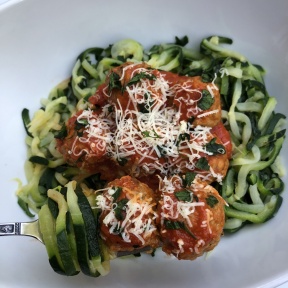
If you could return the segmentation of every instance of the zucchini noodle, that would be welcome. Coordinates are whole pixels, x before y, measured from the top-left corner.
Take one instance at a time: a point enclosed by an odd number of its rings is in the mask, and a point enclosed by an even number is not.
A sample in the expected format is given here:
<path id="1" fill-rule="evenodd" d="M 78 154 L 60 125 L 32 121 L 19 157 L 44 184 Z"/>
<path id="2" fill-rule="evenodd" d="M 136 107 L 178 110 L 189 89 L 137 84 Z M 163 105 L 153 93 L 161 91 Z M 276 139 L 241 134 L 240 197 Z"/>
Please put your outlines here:
<path id="1" fill-rule="evenodd" d="M 201 76 L 203 82 L 211 82 L 218 87 L 221 95 L 223 123 L 231 136 L 233 148 L 232 155 L 228 172 L 222 183 L 212 183 L 227 203 L 225 231 L 236 232 L 246 224 L 265 222 L 275 215 L 282 202 L 281 192 L 285 189 L 282 179 L 283 171 L 280 161 L 279 155 L 285 136 L 286 131 L 283 127 L 285 115 L 275 112 L 277 102 L 275 98 L 270 96 L 266 89 L 264 79 L 265 71 L 261 66 L 253 64 L 244 56 L 237 52 L 230 50 L 225 46 L 233 43 L 232 39 L 218 36 L 207 37 L 201 41 L 199 51 L 194 50 L 188 47 L 188 36 L 181 38 L 175 37 L 175 43 L 155 44 L 150 50 L 145 50 L 141 44 L 131 39 L 124 39 L 106 48 L 95 47 L 87 49 L 79 55 L 71 72 L 71 77 L 53 89 L 47 99 L 41 99 L 42 106 L 30 120 L 28 110 L 24 109 L 22 115 L 25 128 L 27 132 L 26 141 L 28 152 L 25 167 L 27 184 L 19 183 L 17 194 L 19 204 L 29 216 L 33 216 L 33 212 L 38 213 L 47 200 L 47 190 L 66 185 L 71 180 L 76 180 L 91 189 L 97 189 L 102 188 L 104 184 L 99 175 L 89 175 L 77 168 L 67 165 L 62 156 L 56 149 L 56 138 L 63 134 L 66 121 L 77 111 L 88 107 L 87 101 L 104 81 L 107 75 L 112 68 L 127 62 L 146 62 L 150 67 L 189 76 Z"/>

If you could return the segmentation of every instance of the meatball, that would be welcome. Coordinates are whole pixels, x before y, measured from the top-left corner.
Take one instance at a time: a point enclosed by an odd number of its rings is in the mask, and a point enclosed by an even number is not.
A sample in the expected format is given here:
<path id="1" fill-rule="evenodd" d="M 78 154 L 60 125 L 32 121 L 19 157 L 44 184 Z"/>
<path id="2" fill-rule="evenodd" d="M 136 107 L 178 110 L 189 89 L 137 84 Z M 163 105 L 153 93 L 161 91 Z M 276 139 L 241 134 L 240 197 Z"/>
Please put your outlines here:
<path id="1" fill-rule="evenodd" d="M 213 127 L 221 120 L 221 109 L 220 94 L 217 87 L 214 83 L 208 83 L 202 82 L 201 77 L 198 76 L 194 77 L 181 76 L 177 78 L 177 82 L 172 84 L 174 85 L 172 87 L 175 92 L 174 99 L 173 103 L 179 111 L 181 115 L 180 121 L 182 120 L 189 121 L 193 122 L 193 126 L 197 126 L 197 125 Z"/>
<path id="2" fill-rule="evenodd" d="M 94 95 L 90 96 L 88 99 L 89 103 L 93 104 L 93 105 L 102 107 L 107 104 L 108 104 L 108 99 L 109 95 L 107 93 L 107 87 L 106 83 L 102 83 L 97 89 Z"/>
<path id="3" fill-rule="evenodd" d="M 66 122 L 67 136 L 57 140 L 57 148 L 62 154 L 68 165 L 75 166 L 90 174 L 101 173 L 101 178 L 110 182 L 105 188 L 97 192 L 96 207 L 101 210 L 99 218 L 101 238 L 112 252 L 124 252 L 147 248 L 151 251 L 159 246 L 168 254 L 174 255 L 179 259 L 187 259 L 192 260 L 216 247 L 221 237 L 225 220 L 224 209 L 224 201 L 213 187 L 208 184 L 216 180 L 220 183 L 227 172 L 232 151 L 230 136 L 221 121 L 221 108 L 219 91 L 215 84 L 202 82 L 200 77 L 180 76 L 174 73 L 151 69 L 146 63 L 127 63 L 112 69 L 106 80 L 89 99 L 92 109 L 80 111 Z"/>
<path id="4" fill-rule="evenodd" d="M 136 117 L 137 112 L 145 113 L 149 112 L 156 107 L 164 105 L 167 99 L 167 95 L 169 87 L 167 82 L 158 70 L 152 69 L 145 63 L 132 63 L 128 62 L 113 69 L 107 77 L 106 82 L 109 98 L 109 103 L 116 105 L 116 110 L 125 111 L 133 111 L 134 113 L 128 115 Z"/>
<path id="5" fill-rule="evenodd" d="M 170 178 L 165 178 L 160 181 L 159 189 L 162 196 L 158 204 L 159 222 L 159 230 L 162 243 L 162 250 L 169 255 L 173 255 L 179 259 L 192 260 L 213 249 L 219 242 L 222 234 L 225 221 L 224 207 L 225 203 L 216 190 L 210 185 L 205 186 L 199 183 L 198 184 L 185 182 L 185 178 L 175 175 Z"/>
<path id="6" fill-rule="evenodd" d="M 66 124 L 67 135 L 63 138 L 57 140 L 57 149 L 63 156 L 67 164 L 71 166 L 77 167 L 89 174 L 101 173 L 104 179 L 111 180 L 118 176 L 117 170 L 119 170 L 115 162 L 108 158 L 107 153 L 109 146 L 113 139 L 111 131 L 113 125 L 113 121 L 92 110 L 82 110 L 70 118 Z"/>
<path id="7" fill-rule="evenodd" d="M 206 181 L 208 184 L 216 180 L 216 181 L 221 182 L 223 178 L 226 174 L 229 167 L 229 157 L 231 152 L 227 153 L 226 148 L 230 149 L 229 143 L 230 139 L 229 132 L 228 134 L 229 138 L 226 138 L 226 146 L 224 145 L 218 135 L 213 133 L 214 130 L 208 127 L 197 126 L 188 134 L 187 132 L 178 145 L 179 153 L 179 157 L 169 157 L 169 162 L 171 167 L 174 167 L 174 173 L 184 173 L 190 171 L 197 173 L 201 181 Z M 223 125 L 223 129 L 225 129 Z"/>
<path id="8" fill-rule="evenodd" d="M 115 146 L 117 147 L 118 155 L 114 156 L 118 162 L 122 163 L 122 167 L 126 173 L 136 178 L 144 176 L 153 174 L 155 171 L 159 172 L 164 170 L 165 158 L 159 157 L 159 153 L 156 152 L 157 148 L 157 143 L 155 139 L 143 136 L 137 127 L 136 128 L 131 121 L 131 125 L 127 124 L 123 129 L 118 129 L 117 133 L 115 136 L 116 141 Z M 117 159 L 116 157 L 119 155 L 126 155 L 121 159 Z M 150 142 L 155 141 L 155 144 Z"/>
<path id="9" fill-rule="evenodd" d="M 222 122 L 220 122 L 212 128 L 211 131 L 212 134 L 216 135 L 216 136 L 223 144 L 225 148 L 227 155 L 227 156 L 229 160 L 232 156 L 232 148 L 233 150 L 231 138 L 229 133 Z"/>
<path id="10" fill-rule="evenodd" d="M 97 196 L 96 201 L 97 207 L 101 209 L 100 220 L 100 230 L 101 236 L 109 249 L 115 252 L 120 251 L 133 251 L 134 249 L 147 247 L 151 249 L 151 253 L 154 248 L 159 247 L 159 239 L 155 221 L 157 217 L 156 208 L 153 191 L 145 184 L 130 176 L 124 176 L 109 183 L 103 193 Z"/>
<path id="11" fill-rule="evenodd" d="M 108 91 L 110 86 L 109 102 L 115 106 L 117 128 L 115 134 L 115 146 L 117 153 L 113 160 L 120 161 L 124 168 L 125 172 L 134 177 L 141 177 L 157 173 L 164 175 L 180 170 L 184 167 L 184 171 L 188 170 L 195 166 L 195 161 L 191 161 L 191 157 L 195 158 L 195 149 L 188 147 L 188 151 L 178 151 L 177 143 L 182 124 L 190 122 L 190 127 L 214 127 L 221 119 L 221 109 L 219 92 L 215 84 L 202 82 L 200 77 L 180 76 L 174 73 L 151 69 L 146 63 L 127 63 L 114 68 L 106 80 Z M 208 173 L 205 169 L 201 169 L 197 172 L 207 178 L 210 182 L 216 178 L 219 180 L 225 174 L 228 167 L 227 156 L 209 154 L 208 161 L 211 168 Z M 190 143 L 192 147 L 197 138 L 192 136 Z M 191 118 L 193 118 L 193 125 L 191 126 Z M 201 157 L 197 155 L 197 160 Z"/>

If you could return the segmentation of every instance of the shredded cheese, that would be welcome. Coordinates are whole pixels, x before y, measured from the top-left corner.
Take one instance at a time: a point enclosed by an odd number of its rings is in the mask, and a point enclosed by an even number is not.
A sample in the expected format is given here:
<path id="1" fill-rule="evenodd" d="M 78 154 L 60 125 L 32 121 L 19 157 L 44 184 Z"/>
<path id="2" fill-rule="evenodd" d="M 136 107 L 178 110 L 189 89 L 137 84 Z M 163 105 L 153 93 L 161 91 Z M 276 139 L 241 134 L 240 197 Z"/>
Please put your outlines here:
<path id="1" fill-rule="evenodd" d="M 124 158 L 131 168 L 130 174 L 136 177 L 143 173 L 147 175 L 158 171 L 163 175 L 172 175 L 183 171 L 194 170 L 196 162 L 204 155 L 210 156 L 211 152 L 206 151 L 205 145 L 212 139 L 211 128 L 199 125 L 195 127 L 187 121 L 182 120 L 182 111 L 187 111 L 187 117 L 197 116 L 199 118 L 206 117 L 219 112 L 219 109 L 204 111 L 199 108 L 197 104 L 203 97 L 201 90 L 194 88 L 193 80 L 180 81 L 173 83 L 168 81 L 165 73 L 142 66 L 137 62 L 121 67 L 119 78 L 124 88 L 123 95 L 119 95 L 113 98 L 113 90 L 109 89 L 108 84 L 104 87 L 103 92 L 111 101 L 109 105 L 104 106 L 101 114 L 96 116 L 91 110 L 84 110 L 77 118 L 78 123 L 87 123 L 82 137 L 77 136 L 69 153 L 78 156 L 85 154 L 94 154 L 98 151 L 115 161 L 121 162 Z M 214 91 L 219 89 L 213 82 L 206 87 L 213 98 Z M 213 171 L 206 171 L 203 176 L 210 180 L 214 175 Z M 180 104 L 177 109 L 168 101 L 171 97 L 174 102 Z M 139 74 L 143 75 L 136 81 L 128 82 Z M 217 180 L 221 181 L 222 176 L 217 175 Z M 107 110 L 113 105 L 113 112 Z M 86 143 L 90 145 L 80 145 L 79 143 Z"/>
<path id="2" fill-rule="evenodd" d="M 182 180 L 179 175 L 175 175 L 169 179 L 165 176 L 163 180 L 160 180 L 159 189 L 162 194 L 162 199 L 163 203 L 161 209 L 161 221 L 163 225 L 165 219 L 178 219 L 180 216 L 184 218 L 189 227 L 192 227 L 190 216 L 194 213 L 196 206 L 203 206 L 206 204 L 203 202 L 193 202 L 179 201 L 174 197 L 174 193 L 177 188 L 177 192 L 181 187 Z"/>
<path id="3" fill-rule="evenodd" d="M 196 244 L 194 248 L 194 250 L 196 254 L 200 254 L 200 250 L 199 249 L 200 247 L 205 245 L 205 241 L 203 239 L 199 239 Z"/>
<path id="4" fill-rule="evenodd" d="M 111 127 L 113 126 L 113 121 L 106 117 L 97 116 L 91 109 L 87 109 L 82 111 L 78 116 L 76 120 L 77 123 L 81 123 L 85 128 L 82 136 L 76 136 L 73 143 L 70 151 L 68 151 L 69 154 L 73 154 L 75 156 L 79 156 L 83 154 L 90 155 L 97 154 L 98 151 L 105 152 L 107 144 L 111 143 L 113 140 L 113 135 L 111 131 Z M 84 148 L 79 149 L 78 143 L 88 143 L 90 149 Z"/>
<path id="5" fill-rule="evenodd" d="M 206 224 L 208 228 L 209 233 L 212 234 L 212 230 L 211 228 L 210 223 L 213 219 L 213 212 L 212 214 L 211 210 L 207 209 L 205 209 L 207 219 Z"/>
<path id="6" fill-rule="evenodd" d="M 144 246 L 145 240 L 157 229 L 153 221 L 158 217 L 156 212 L 153 210 L 153 206 L 156 204 L 152 202 L 152 199 L 142 199 L 145 198 L 142 193 L 137 193 L 129 200 L 125 206 L 125 218 L 122 220 L 118 220 L 115 214 L 115 210 L 118 206 L 117 202 L 113 202 L 113 196 L 116 190 L 108 186 L 107 192 L 97 196 L 96 199 L 96 208 L 99 208 L 107 213 L 103 220 L 103 224 L 109 227 L 109 234 L 120 234 L 124 242 L 131 242 L 131 235 L 133 235 L 139 239 Z M 124 191 L 127 188 L 123 188 Z M 126 193 L 127 196 L 130 193 Z"/>

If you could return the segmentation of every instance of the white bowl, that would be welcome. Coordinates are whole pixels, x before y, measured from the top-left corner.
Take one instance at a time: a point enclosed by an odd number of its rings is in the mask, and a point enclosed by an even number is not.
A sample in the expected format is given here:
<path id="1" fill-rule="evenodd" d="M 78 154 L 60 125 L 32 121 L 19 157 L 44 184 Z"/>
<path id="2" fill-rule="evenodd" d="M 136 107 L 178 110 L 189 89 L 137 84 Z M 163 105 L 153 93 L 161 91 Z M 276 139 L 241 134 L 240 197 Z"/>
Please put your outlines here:
<path id="1" fill-rule="evenodd" d="M 25 135 L 20 114 L 24 106 L 34 112 L 40 105 L 40 99 L 46 97 L 51 89 L 62 80 L 68 77 L 75 60 L 81 51 L 92 46 L 104 47 L 122 38 L 134 38 L 147 47 L 155 43 L 174 41 L 174 37 L 188 35 L 193 46 L 197 47 L 202 38 L 213 34 L 227 36 L 235 40 L 232 48 L 247 56 L 252 62 L 260 64 L 267 69 L 266 81 L 268 92 L 278 100 L 277 111 L 288 114 L 288 1 L 251 0 L 231 1 L 227 0 L 207 1 L 181 0 L 177 1 L 153 0 L 140 1 L 124 0 L 97 1 L 93 0 L 23 0 L 9 0 L 0 5 L 0 58 L 1 140 L 0 144 L 1 158 L 0 162 L 1 180 L 0 222 L 29 220 L 17 205 L 15 194 L 17 183 L 12 179 L 17 177 L 25 181 L 23 165 L 26 155 L 24 139 Z M 167 287 L 274 287 L 288 280 L 288 231 L 287 227 L 288 215 L 288 196 L 285 190 L 283 194 L 284 202 L 276 217 L 265 224 L 246 228 L 230 237 L 225 236 L 217 247 L 207 258 L 203 257 L 192 262 L 178 261 L 158 253 L 156 257 L 144 256 L 134 259 L 113 261 L 110 275 L 96 279 L 81 275 L 73 277 L 63 277 L 53 272 L 49 264 L 44 246 L 32 238 L 16 237 L 0 237 L 0 287 Z M 281 152 L 283 162 L 287 161 L 287 142 Z M 287 176 L 283 179 L 287 185 Z"/>

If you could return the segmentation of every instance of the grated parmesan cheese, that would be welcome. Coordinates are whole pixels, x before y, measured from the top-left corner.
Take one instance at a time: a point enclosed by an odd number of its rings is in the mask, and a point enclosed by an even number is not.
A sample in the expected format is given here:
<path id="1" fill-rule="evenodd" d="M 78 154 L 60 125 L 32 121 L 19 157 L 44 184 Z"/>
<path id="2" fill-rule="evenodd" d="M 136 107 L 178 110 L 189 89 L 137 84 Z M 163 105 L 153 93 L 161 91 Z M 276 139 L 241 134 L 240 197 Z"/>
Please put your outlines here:
<path id="1" fill-rule="evenodd" d="M 134 63 L 121 67 L 119 78 L 126 90 L 113 100 L 113 93 L 106 84 L 102 92 L 112 101 L 109 105 L 105 105 L 102 112 L 97 118 L 90 109 L 85 110 L 78 116 L 77 121 L 86 123 L 83 137 L 77 136 L 69 153 L 79 156 L 84 153 L 91 154 L 101 151 L 107 156 L 115 161 L 126 159 L 131 167 L 130 175 L 137 177 L 144 173 L 145 175 L 159 172 L 163 175 L 172 175 L 183 171 L 194 170 L 196 162 L 204 155 L 211 155 L 204 146 L 211 140 L 211 128 L 199 125 L 195 127 L 190 123 L 181 119 L 181 106 L 186 104 L 188 116 L 196 116 L 202 118 L 219 112 L 219 109 L 204 112 L 197 106 L 197 102 L 203 97 L 202 92 L 198 89 L 193 88 L 193 80 L 188 80 L 183 82 L 171 83 L 165 77 L 165 73 L 147 68 L 139 63 Z M 214 175 L 220 182 L 223 176 L 217 175 L 212 171 L 205 171 L 204 175 L 199 177 L 210 179 Z M 140 73 L 154 77 L 143 77 L 129 85 L 129 81 Z M 218 90 L 217 86 L 213 83 L 206 86 L 213 98 L 213 91 Z M 78 148 L 78 142 L 91 144 L 89 148 Z M 170 97 L 179 104 L 178 110 L 168 101 Z M 138 105 L 144 105 L 145 111 L 141 111 Z M 108 108 L 114 106 L 113 112 Z"/>
<path id="2" fill-rule="evenodd" d="M 116 191 L 113 187 L 107 188 L 107 193 L 96 196 L 96 207 L 102 210 L 108 212 L 104 218 L 102 222 L 105 226 L 109 227 L 109 234 L 121 234 L 122 239 L 126 242 L 131 242 L 131 235 L 133 235 L 139 239 L 144 246 L 146 237 L 147 238 L 157 229 L 152 220 L 155 220 L 158 216 L 156 212 L 152 209 L 155 204 L 151 200 L 153 199 L 143 200 L 143 196 L 141 192 L 137 194 L 129 200 L 125 206 L 125 218 L 121 221 L 116 218 L 115 211 L 117 207 L 117 203 L 113 202 L 113 196 Z"/>

